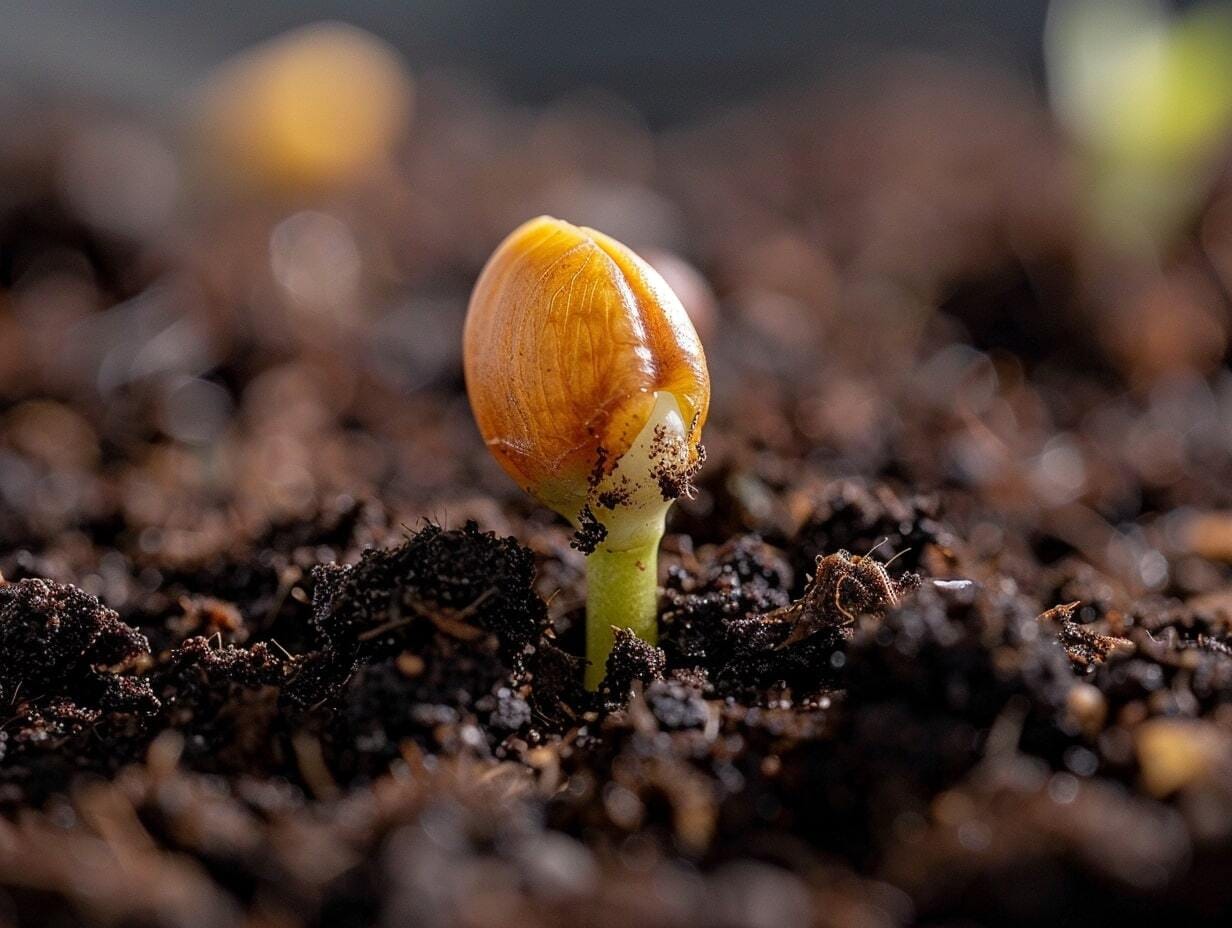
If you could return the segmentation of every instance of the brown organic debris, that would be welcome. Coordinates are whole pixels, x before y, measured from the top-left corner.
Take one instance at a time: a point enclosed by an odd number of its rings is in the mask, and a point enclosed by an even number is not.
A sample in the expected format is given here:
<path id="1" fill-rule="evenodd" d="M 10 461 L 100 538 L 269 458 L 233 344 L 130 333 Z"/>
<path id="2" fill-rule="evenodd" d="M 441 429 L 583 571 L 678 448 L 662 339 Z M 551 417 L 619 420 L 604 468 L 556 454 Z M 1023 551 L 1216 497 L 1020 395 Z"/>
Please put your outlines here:
<path id="1" fill-rule="evenodd" d="M 760 617 L 766 623 L 790 623 L 791 631 L 778 647 L 787 648 L 823 629 L 849 627 L 861 616 L 881 616 L 899 604 L 905 594 L 917 588 L 921 581 L 917 574 L 907 574 L 896 580 L 890 576 L 884 564 L 867 555 L 853 555 L 844 549 L 833 554 L 817 557 L 816 571 L 802 597 L 790 604 Z"/>
<path id="2" fill-rule="evenodd" d="M 1075 615 L 1082 602 L 1077 601 L 1055 606 L 1040 615 L 1038 620 L 1047 627 L 1059 627 L 1058 638 L 1070 660 L 1077 666 L 1084 669 L 1104 662 L 1115 652 L 1128 653 L 1135 649 L 1134 643 L 1127 638 L 1099 633 L 1090 627 L 1076 622 Z"/>

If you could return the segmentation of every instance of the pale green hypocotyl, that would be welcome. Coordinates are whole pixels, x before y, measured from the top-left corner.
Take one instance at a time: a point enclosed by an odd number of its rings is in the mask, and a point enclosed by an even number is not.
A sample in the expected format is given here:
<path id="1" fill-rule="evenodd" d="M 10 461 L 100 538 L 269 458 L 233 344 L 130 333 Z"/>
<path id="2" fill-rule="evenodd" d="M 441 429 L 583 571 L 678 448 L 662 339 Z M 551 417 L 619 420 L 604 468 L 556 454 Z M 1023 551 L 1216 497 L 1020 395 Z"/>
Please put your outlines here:
<path id="1" fill-rule="evenodd" d="M 598 484 L 592 497 L 620 500 L 610 508 L 593 503 L 593 515 L 606 528 L 606 535 L 587 559 L 587 653 L 586 686 L 593 691 L 602 680 L 616 628 L 628 629 L 648 643 L 657 643 L 657 560 L 667 512 L 674 500 L 664 498 L 660 474 L 683 473 L 690 463 L 687 433 L 676 398 L 669 392 L 657 392 L 651 415 L 628 451 L 616 463 L 612 471 Z"/>

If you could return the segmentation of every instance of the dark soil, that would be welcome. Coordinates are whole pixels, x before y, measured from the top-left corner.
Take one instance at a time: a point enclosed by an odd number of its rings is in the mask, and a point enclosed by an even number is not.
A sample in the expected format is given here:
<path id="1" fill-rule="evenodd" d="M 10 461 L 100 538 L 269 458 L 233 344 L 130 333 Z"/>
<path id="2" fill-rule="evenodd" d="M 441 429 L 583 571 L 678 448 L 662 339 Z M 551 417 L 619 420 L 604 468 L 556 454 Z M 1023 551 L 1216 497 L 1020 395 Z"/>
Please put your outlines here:
<path id="1" fill-rule="evenodd" d="M 50 167 L 88 119 L 77 111 L 18 105 L 0 152 L 0 924 L 18 926 L 743 926 L 1135 923 L 1145 918 L 1221 923 L 1232 906 L 1232 381 L 1227 365 L 1232 217 L 1219 190 L 1162 270 L 1086 241 L 1063 143 L 1033 100 L 995 80 L 917 63 L 842 97 L 798 95 L 654 137 L 623 115 L 564 107 L 533 115 L 426 78 L 412 134 L 390 173 L 294 203 L 221 194 L 145 236 L 122 237 L 75 213 Z M 717 312 L 704 335 L 714 384 L 707 463 L 671 516 L 663 549 L 660 647 L 620 634 L 598 693 L 582 690 L 584 556 L 566 525 L 522 496 L 488 458 L 470 420 L 457 358 L 467 290 L 487 253 L 517 221 L 548 210 L 605 229 L 635 247 L 671 248 L 701 268 L 715 293 L 681 291 L 691 310 Z M 271 230 L 298 209 L 314 234 L 349 236 L 361 267 L 352 293 L 335 306 L 286 285 L 286 265 L 310 278 L 322 251 L 272 255 Z M 1145 322 L 1170 312 L 1170 341 Z"/>

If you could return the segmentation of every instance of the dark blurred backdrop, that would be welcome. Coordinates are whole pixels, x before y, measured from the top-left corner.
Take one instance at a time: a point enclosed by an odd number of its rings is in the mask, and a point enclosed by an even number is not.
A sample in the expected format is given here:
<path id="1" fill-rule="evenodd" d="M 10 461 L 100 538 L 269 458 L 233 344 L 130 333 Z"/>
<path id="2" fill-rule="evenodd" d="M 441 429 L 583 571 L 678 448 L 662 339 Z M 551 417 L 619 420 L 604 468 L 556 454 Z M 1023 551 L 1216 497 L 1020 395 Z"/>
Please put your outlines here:
<path id="1" fill-rule="evenodd" d="M 579 85 L 601 86 L 620 94 L 658 123 L 699 113 L 778 85 L 795 85 L 885 48 L 909 48 L 959 54 L 966 59 L 995 60 L 1001 69 L 1037 79 L 1046 0 L 781 0 L 765 3 L 736 0 L 635 0 L 631 2 L 502 0 L 309 0 L 293 3 L 262 0 L 235 5 L 184 0 L 91 2 L 80 0 L 51 3 L 19 1 L 3 4 L 0 23 L 0 79 L 20 82 L 22 89 L 97 95 L 155 109 L 167 104 L 214 64 L 243 47 L 303 23 L 334 17 L 366 28 L 403 50 L 416 71 L 439 67 L 466 71 L 520 101 L 541 102 Z"/>

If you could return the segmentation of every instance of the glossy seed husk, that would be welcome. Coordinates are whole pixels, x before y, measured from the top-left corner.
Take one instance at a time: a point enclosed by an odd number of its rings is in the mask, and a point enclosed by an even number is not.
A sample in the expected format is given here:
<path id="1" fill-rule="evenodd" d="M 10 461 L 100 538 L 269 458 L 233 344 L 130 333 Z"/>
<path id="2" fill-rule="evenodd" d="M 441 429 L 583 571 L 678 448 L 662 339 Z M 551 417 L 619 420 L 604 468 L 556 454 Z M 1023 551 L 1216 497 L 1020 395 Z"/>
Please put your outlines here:
<path id="1" fill-rule="evenodd" d="M 597 231 L 541 216 L 520 226 L 498 247 L 483 270 L 471 297 L 464 335 L 465 370 L 468 393 L 479 429 L 497 461 L 524 489 L 575 522 L 597 480 L 612 470 L 646 423 L 660 390 L 673 394 L 686 425 L 688 449 L 694 460 L 709 404 L 709 379 L 701 343 L 680 301 L 656 271 L 624 245 Z"/>

